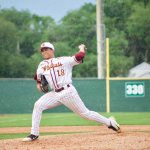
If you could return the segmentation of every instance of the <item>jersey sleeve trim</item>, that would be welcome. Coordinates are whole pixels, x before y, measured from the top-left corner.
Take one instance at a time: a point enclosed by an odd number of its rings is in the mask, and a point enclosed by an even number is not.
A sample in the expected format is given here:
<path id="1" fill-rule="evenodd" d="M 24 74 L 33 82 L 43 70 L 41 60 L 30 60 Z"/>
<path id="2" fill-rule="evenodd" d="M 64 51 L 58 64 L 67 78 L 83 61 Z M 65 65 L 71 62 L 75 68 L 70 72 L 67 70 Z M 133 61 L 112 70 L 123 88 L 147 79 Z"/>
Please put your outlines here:
<path id="1" fill-rule="evenodd" d="M 34 81 L 35 79 L 37 83 L 41 83 L 41 81 L 37 79 L 37 74 L 34 75 Z"/>

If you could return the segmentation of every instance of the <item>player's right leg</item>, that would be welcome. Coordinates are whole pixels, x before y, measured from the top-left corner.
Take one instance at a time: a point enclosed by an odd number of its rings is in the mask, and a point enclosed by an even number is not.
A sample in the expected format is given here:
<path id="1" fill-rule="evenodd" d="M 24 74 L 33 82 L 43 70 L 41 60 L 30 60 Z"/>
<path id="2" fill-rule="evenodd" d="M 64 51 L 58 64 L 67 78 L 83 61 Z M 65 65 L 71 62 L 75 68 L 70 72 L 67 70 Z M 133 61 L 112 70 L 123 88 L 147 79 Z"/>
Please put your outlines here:
<path id="1" fill-rule="evenodd" d="M 23 139 L 22 141 L 26 142 L 29 141 L 27 142 L 37 140 L 39 136 L 38 136 L 31 134 L 30 135 Z"/>
<path id="2" fill-rule="evenodd" d="M 62 104 L 59 102 L 58 101 L 58 97 L 53 93 L 55 92 L 50 92 L 48 93 L 43 95 L 39 100 L 35 102 L 33 111 L 32 116 L 32 123 L 31 134 L 22 140 L 25 141 L 33 141 L 37 139 L 38 139 L 39 135 L 39 131 L 40 123 L 42 115 L 42 113 L 44 110 L 53 108 Z"/>

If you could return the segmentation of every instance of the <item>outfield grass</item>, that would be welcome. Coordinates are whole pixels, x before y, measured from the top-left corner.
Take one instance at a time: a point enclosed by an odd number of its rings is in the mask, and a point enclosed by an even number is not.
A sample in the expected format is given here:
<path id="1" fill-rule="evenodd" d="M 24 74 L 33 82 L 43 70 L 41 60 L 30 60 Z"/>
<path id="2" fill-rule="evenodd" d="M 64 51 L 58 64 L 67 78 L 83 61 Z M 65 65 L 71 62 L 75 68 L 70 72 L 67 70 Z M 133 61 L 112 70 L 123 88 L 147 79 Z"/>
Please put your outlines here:
<path id="1" fill-rule="evenodd" d="M 99 124 L 92 121 L 86 120 L 80 117 L 73 113 L 43 113 L 42 119 L 41 122 L 41 126 L 72 126 L 97 125 Z M 148 113 L 108 113 L 110 114 L 104 113 L 100 113 L 103 115 L 107 117 L 112 116 L 114 116 L 121 125 L 150 125 L 150 112 Z M 31 127 L 31 121 L 32 115 L 30 114 L 14 114 L 12 115 L 0 115 L 0 126 L 1 128 L 8 127 Z M 27 133 L 21 133 L 23 134 L 17 133 L 11 133 L 1 134 L 0 132 L 0 140 L 5 139 L 22 138 L 27 136 L 29 134 Z M 41 135 L 47 135 L 66 134 L 76 134 L 72 132 L 54 133 L 46 132 L 48 133 L 41 133 Z"/>
<path id="2" fill-rule="evenodd" d="M 42 119 L 41 122 L 41 126 L 76 126 L 93 125 L 97 125 L 99 124 L 92 121 L 86 120 L 82 118 L 73 113 L 43 113 Z M 141 113 L 136 112 L 138 113 L 108 113 L 110 114 L 104 113 L 100 113 L 103 115 L 107 117 L 111 116 L 115 116 L 115 117 L 120 124 L 125 125 L 150 125 L 150 112 L 143 113 L 139 112 Z M 32 115 L 30 114 L 16 114 L 12 115 L 0 115 L 0 127 L 30 127 L 31 125 L 31 121 Z"/>
<path id="3" fill-rule="evenodd" d="M 7 133 L 3 134 L 0 134 L 0 140 L 7 139 L 8 139 L 23 138 L 27 136 L 29 133 Z M 59 135 L 72 134 L 83 133 L 87 133 L 85 132 L 43 132 L 39 134 L 41 135 L 39 136 L 53 135 Z"/>

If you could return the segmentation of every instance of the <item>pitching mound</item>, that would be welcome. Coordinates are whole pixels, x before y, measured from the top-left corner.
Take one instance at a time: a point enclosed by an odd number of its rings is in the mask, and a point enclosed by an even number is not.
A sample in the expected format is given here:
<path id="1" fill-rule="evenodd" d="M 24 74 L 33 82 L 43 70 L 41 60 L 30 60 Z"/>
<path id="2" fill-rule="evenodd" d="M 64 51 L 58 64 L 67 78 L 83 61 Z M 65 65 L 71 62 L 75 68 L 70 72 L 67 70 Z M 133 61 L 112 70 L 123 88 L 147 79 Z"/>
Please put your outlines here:
<path id="1" fill-rule="evenodd" d="M 118 134 L 109 129 L 108 129 L 104 126 L 73 126 L 65 127 L 43 127 L 41 128 L 41 132 L 76 132 L 76 134 L 55 135 L 41 136 L 38 141 L 30 142 L 22 142 L 22 139 L 0 140 L 0 149 L 3 150 L 149 150 L 150 148 L 150 126 L 122 126 L 122 133 Z M 0 128 L 0 133 L 26 133 L 30 131 L 30 128 Z"/>

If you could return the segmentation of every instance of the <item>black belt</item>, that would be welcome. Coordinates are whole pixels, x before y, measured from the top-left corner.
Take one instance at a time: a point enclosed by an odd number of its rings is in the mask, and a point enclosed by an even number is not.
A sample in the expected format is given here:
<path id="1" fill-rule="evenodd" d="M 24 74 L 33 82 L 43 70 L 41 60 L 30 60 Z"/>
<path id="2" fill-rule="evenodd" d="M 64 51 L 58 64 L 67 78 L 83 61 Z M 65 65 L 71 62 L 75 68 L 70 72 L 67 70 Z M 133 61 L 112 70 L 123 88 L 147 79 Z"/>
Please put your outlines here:
<path id="1" fill-rule="evenodd" d="M 62 87 L 58 89 L 53 90 L 56 92 L 60 92 L 66 88 Z M 67 86 L 68 87 L 70 87 L 69 83 Z"/>

